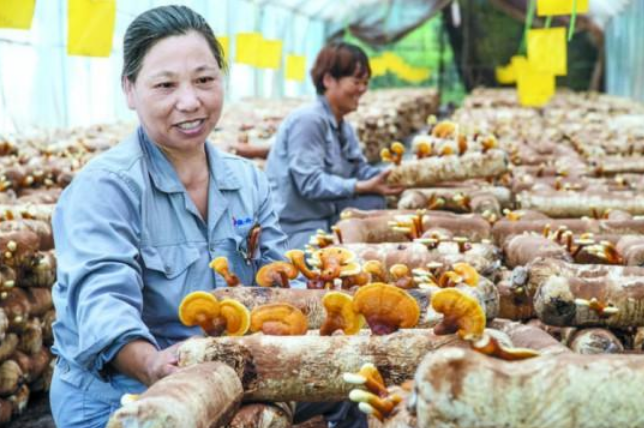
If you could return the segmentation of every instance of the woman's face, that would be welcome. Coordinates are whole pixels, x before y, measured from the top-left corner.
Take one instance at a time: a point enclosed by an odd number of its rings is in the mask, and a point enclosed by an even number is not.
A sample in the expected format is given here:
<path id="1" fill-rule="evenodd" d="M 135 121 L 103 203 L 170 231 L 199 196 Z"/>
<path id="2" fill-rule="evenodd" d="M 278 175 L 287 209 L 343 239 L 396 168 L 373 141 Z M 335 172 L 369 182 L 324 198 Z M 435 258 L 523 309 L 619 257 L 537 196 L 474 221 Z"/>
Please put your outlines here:
<path id="1" fill-rule="evenodd" d="M 358 108 L 359 101 L 363 94 L 367 91 L 369 80 L 368 76 L 347 76 L 336 79 L 328 74 L 324 77 L 324 83 L 327 89 L 325 95 L 334 109 L 343 116 L 354 111 Z"/>
<path id="2" fill-rule="evenodd" d="M 187 153 L 201 149 L 207 137 L 220 118 L 223 102 L 223 88 L 221 71 L 213 54 L 203 36 L 195 31 L 183 35 L 167 37 L 156 43 L 147 53 L 135 83 L 126 80 L 123 85 L 129 107 L 137 112 L 138 117 L 149 136 L 166 152 L 175 153 L 182 152 Z"/>

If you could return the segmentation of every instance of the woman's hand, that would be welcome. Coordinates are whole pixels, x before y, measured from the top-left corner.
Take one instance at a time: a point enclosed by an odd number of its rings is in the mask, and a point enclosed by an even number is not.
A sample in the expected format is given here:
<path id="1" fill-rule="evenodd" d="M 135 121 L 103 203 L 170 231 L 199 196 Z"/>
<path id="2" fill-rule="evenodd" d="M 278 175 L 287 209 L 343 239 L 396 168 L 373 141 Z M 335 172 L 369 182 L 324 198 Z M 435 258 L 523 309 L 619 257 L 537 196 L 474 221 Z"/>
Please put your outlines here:
<path id="1" fill-rule="evenodd" d="M 403 191 L 405 190 L 405 187 L 400 185 L 394 186 L 387 184 L 387 178 L 391 170 L 386 170 L 368 180 L 358 181 L 355 189 L 357 194 L 379 194 L 385 196 L 399 195 Z"/>
<path id="2" fill-rule="evenodd" d="M 136 340 L 129 343 L 122 348 L 112 362 L 112 365 L 120 372 L 128 376 L 136 379 L 147 386 L 150 386 L 158 380 L 179 370 L 177 351 L 182 342 L 177 343 L 161 351 L 157 350 L 151 343 L 143 340 Z"/>

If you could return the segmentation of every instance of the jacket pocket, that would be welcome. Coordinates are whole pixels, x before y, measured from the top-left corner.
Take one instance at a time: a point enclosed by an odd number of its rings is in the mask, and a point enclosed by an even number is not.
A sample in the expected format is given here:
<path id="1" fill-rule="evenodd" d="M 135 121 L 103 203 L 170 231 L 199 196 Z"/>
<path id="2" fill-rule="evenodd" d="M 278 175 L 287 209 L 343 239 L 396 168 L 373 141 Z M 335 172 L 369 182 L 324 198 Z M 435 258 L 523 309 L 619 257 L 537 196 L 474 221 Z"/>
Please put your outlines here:
<path id="1" fill-rule="evenodd" d="M 141 249 L 142 258 L 146 269 L 152 270 L 161 273 L 169 279 L 173 279 L 179 276 L 187 270 L 189 266 L 196 262 L 200 257 L 198 248 L 185 245 L 171 245 L 167 246 L 148 246 Z"/>

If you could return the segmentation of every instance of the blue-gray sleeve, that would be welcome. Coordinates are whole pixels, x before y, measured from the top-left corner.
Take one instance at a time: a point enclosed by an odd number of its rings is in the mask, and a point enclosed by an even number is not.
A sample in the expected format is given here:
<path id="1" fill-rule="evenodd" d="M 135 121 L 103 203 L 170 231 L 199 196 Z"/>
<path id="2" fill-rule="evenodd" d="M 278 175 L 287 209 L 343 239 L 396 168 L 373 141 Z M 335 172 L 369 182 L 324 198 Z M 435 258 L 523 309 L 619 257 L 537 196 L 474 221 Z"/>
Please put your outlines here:
<path id="1" fill-rule="evenodd" d="M 159 347 L 141 318 L 143 301 L 142 296 L 143 284 L 139 259 L 139 236 L 140 226 L 139 201 L 134 190 L 123 179 L 108 171 L 94 170 L 85 172 L 75 179 L 63 195 L 57 206 L 53 220 L 53 225 L 58 263 L 58 287 L 65 303 L 64 311 L 57 307 L 57 315 L 78 334 L 77 343 L 69 345 L 75 349 L 74 362 L 97 375 L 116 355 L 124 345 L 135 339 L 143 339 Z"/>
<path id="2" fill-rule="evenodd" d="M 356 167 L 355 176 L 360 180 L 367 180 L 377 175 L 383 171 L 383 168 L 370 165 L 363 154 L 353 127 L 350 127 L 348 140 L 349 148 L 349 154 L 353 160 L 355 158 Z"/>
<path id="3" fill-rule="evenodd" d="M 325 172 L 325 131 L 326 127 L 325 120 L 322 116 L 306 115 L 294 119 L 288 132 L 288 147 L 289 167 L 294 183 L 302 196 L 311 200 L 331 200 L 352 197 L 355 192 L 356 178 L 345 178 Z"/>

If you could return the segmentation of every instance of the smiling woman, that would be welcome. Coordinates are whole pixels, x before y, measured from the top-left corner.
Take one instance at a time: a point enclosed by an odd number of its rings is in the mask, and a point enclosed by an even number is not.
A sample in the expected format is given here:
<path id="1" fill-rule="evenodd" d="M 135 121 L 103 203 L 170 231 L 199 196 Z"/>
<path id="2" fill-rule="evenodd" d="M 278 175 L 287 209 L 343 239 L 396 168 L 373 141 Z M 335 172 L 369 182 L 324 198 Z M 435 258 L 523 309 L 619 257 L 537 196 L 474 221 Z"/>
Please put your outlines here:
<path id="1" fill-rule="evenodd" d="M 315 103 L 293 112 L 281 125 L 270 153 L 266 167 L 282 229 L 289 235 L 289 248 L 304 248 L 311 236 L 321 229 L 328 231 L 344 208 L 381 209 L 385 207 L 384 196 L 400 194 L 404 188 L 386 185 L 387 171 L 368 165 L 359 145 L 355 130 L 343 120 L 344 116 L 358 108 L 359 100 L 366 91 L 371 74 L 368 58 L 363 50 L 354 45 L 343 43 L 334 43 L 322 49 L 310 74 L 319 96 Z"/>
<path id="2" fill-rule="evenodd" d="M 246 285 L 252 285 L 258 268 L 282 258 L 286 241 L 270 203 L 269 187 L 264 175 L 246 160 L 220 152 L 205 140 L 220 118 L 223 100 L 222 74 L 225 70 L 221 47 L 204 19 L 185 6 L 171 6 L 152 9 L 134 19 L 124 38 L 124 63 L 122 85 L 129 107 L 137 112 L 141 127 L 114 148 L 92 160 L 64 191 L 57 206 L 53 222 L 59 273 L 53 292 L 57 318 L 54 329 L 55 342 L 52 351 L 58 356 L 50 394 L 52 411 L 57 427 L 104 427 L 111 412 L 117 409 L 124 393 L 141 393 L 146 387 L 177 370 L 175 352 L 178 343 L 191 336 L 204 334 L 199 327 L 184 327 L 178 316 L 178 305 L 188 293 L 227 286 L 208 266 L 213 258 L 225 256 L 230 270 Z"/>

